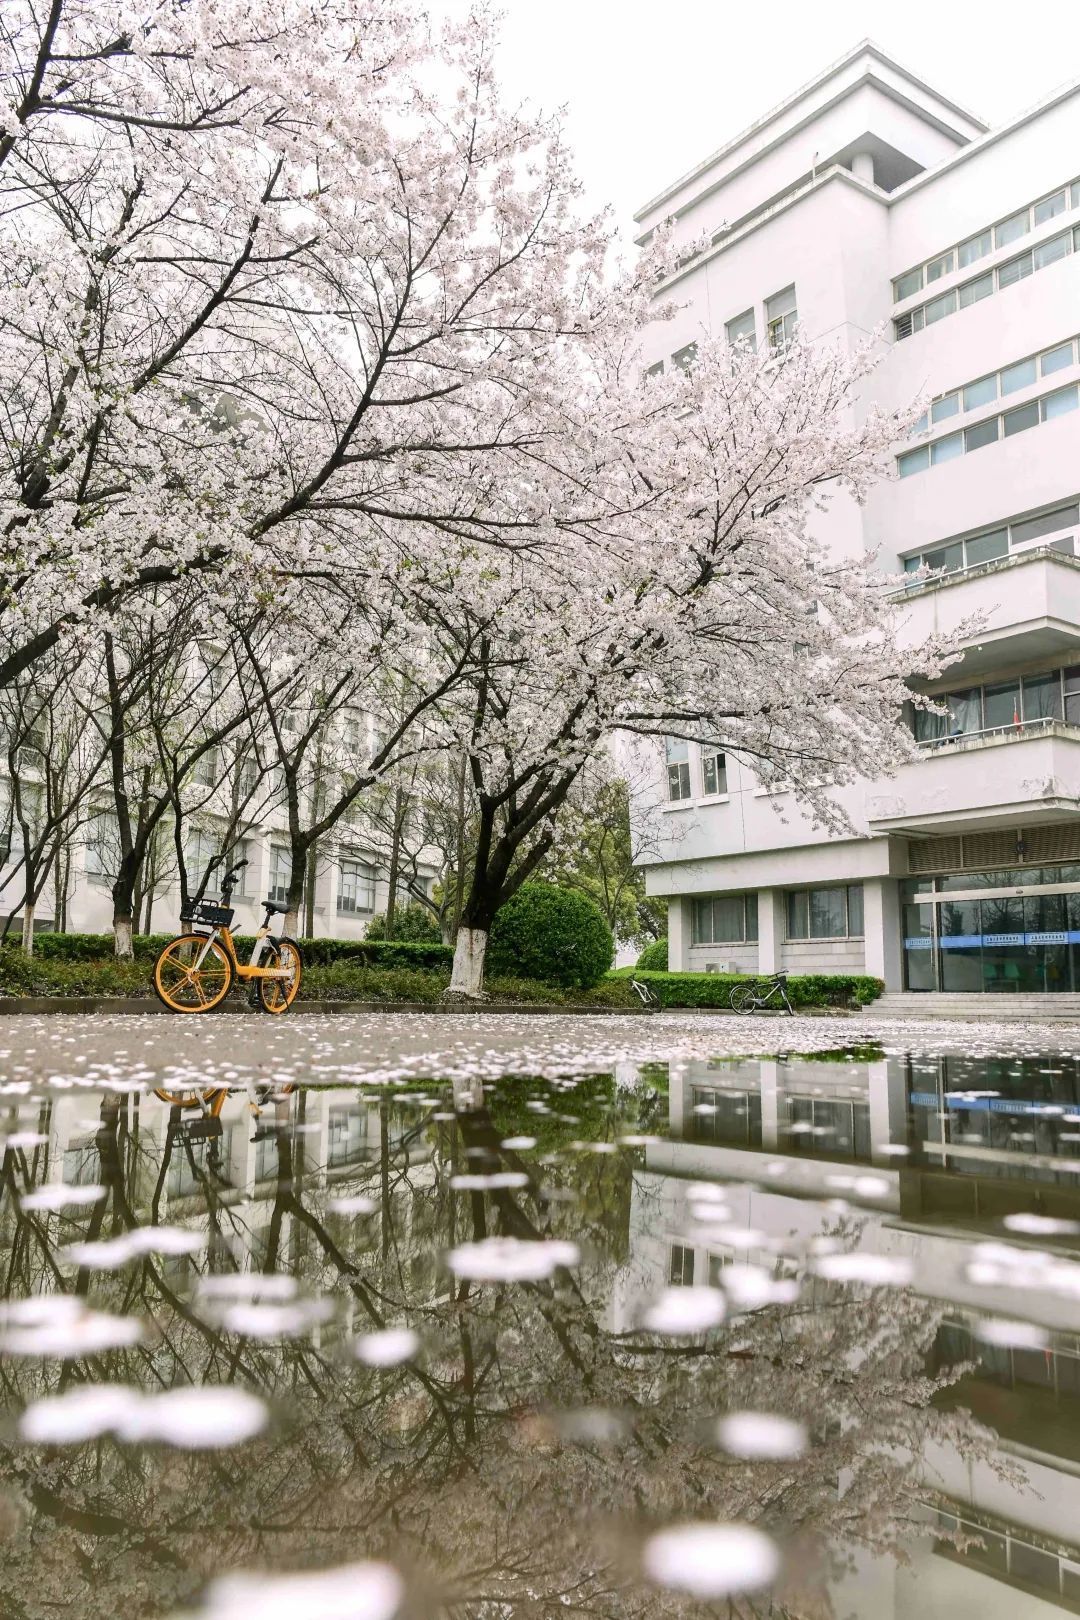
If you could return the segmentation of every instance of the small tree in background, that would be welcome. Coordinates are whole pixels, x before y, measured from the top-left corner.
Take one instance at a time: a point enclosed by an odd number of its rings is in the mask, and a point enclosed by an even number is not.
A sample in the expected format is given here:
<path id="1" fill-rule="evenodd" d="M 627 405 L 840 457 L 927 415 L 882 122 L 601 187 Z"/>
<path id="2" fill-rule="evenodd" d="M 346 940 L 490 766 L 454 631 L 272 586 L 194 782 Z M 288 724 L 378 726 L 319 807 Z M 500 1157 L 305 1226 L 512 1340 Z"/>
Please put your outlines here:
<path id="1" fill-rule="evenodd" d="M 613 935 L 597 905 L 584 895 L 536 880 L 522 885 L 497 913 L 491 932 L 487 961 L 493 972 L 535 979 L 570 988 L 589 989 L 611 967 L 614 951 Z"/>

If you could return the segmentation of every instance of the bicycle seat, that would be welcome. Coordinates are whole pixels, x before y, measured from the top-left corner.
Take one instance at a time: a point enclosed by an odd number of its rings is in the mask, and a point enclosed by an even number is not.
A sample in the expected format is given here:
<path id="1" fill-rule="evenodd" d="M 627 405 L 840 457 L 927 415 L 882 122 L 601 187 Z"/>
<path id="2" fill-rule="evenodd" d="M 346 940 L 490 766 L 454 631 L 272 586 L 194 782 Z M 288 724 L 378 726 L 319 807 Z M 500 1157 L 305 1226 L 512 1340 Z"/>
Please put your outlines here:
<path id="1" fill-rule="evenodd" d="M 272 914 L 286 914 L 288 909 L 287 905 L 267 899 L 263 903 L 266 910 Z"/>

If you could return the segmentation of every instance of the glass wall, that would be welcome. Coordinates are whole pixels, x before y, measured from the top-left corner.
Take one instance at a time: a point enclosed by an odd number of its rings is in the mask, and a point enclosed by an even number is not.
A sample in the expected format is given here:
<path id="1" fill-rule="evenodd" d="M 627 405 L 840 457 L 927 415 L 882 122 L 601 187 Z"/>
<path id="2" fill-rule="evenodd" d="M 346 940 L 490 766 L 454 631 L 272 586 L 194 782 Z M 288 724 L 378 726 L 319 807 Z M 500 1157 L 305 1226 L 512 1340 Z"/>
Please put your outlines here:
<path id="1" fill-rule="evenodd" d="M 948 992 L 1041 993 L 1080 991 L 1080 866 L 1070 865 L 948 875 L 931 880 L 909 880 L 901 886 L 905 986 L 910 990 L 940 990 Z"/>

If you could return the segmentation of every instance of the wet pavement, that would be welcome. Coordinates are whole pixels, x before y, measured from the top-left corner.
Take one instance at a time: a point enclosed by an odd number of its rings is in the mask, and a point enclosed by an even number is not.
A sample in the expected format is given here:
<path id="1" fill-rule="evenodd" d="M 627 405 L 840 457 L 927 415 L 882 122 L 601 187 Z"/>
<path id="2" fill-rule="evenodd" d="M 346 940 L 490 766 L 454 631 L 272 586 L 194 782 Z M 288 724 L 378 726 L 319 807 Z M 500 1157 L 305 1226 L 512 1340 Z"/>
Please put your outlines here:
<path id="1" fill-rule="evenodd" d="M 452 1019 L 383 1014 L 321 1020 L 0 1018 L 1 1228 L 5 1283 L 0 1311 L 0 1615 L 321 1620 L 587 1616 L 1034 1617 L 1080 1608 L 1080 1029 L 874 1025 L 873 1019 Z"/>

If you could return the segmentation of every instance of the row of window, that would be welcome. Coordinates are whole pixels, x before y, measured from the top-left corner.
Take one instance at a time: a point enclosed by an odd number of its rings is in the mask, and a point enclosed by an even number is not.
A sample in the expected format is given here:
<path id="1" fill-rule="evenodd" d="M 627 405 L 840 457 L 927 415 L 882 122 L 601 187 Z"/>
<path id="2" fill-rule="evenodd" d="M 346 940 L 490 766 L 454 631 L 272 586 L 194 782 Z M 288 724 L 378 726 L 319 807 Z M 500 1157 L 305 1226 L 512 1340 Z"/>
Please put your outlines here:
<path id="1" fill-rule="evenodd" d="M 960 572 L 1003 557 L 1031 545 L 1049 535 L 1057 535 L 1080 524 L 1080 503 L 1074 502 L 1069 505 L 1056 508 L 961 540 L 956 540 L 904 559 L 904 572 L 914 573 L 924 567 L 947 573 Z M 1071 552 L 1072 544 L 1063 542 L 1063 547 Z"/>
<path id="2" fill-rule="evenodd" d="M 668 779 L 668 797 L 670 801 L 688 800 L 695 796 L 691 772 L 690 745 L 685 739 L 667 738 L 665 744 Z M 702 796 L 714 796 L 727 794 L 726 755 L 716 750 L 701 748 L 698 753 Z"/>
<path id="3" fill-rule="evenodd" d="M 114 881 L 119 862 L 119 842 L 115 818 L 106 813 L 92 817 L 88 823 L 84 853 L 84 870 L 90 879 L 110 884 Z M 375 906 L 377 872 L 373 863 L 346 856 L 338 861 L 337 911 L 342 914 L 373 913 Z M 208 830 L 196 828 L 189 832 L 185 846 L 185 860 L 190 888 L 198 889 L 210 865 L 221 853 L 218 837 Z M 271 843 L 269 855 L 268 897 L 281 904 L 286 903 L 291 877 L 291 855 L 287 846 Z M 249 859 L 250 841 L 241 838 L 229 852 L 230 862 Z M 243 899 L 249 892 L 246 881 L 251 869 L 245 866 L 240 872 L 236 895 Z"/>
<path id="4" fill-rule="evenodd" d="M 894 319 L 894 335 L 898 342 L 928 326 L 1020 281 L 1070 254 L 1080 242 L 1080 226 L 1050 238 L 1015 258 L 913 309 Z"/>
<path id="5" fill-rule="evenodd" d="M 864 934 L 863 889 L 861 884 L 787 891 L 785 905 L 788 940 L 862 938 Z M 691 944 L 696 945 L 738 944 L 758 941 L 758 895 L 751 892 L 693 898 L 691 913 Z"/>
<path id="6" fill-rule="evenodd" d="M 769 347 L 775 350 L 784 349 L 794 338 L 798 323 L 795 286 L 793 284 L 765 300 L 765 322 Z M 752 349 L 757 349 L 756 311 L 751 307 L 725 323 L 725 337 L 730 346 L 744 341 Z M 696 358 L 698 344 L 692 341 L 671 354 L 670 364 L 677 369 L 688 370 Z M 646 377 L 662 374 L 665 369 L 665 362 L 660 360 L 646 368 Z"/>
<path id="7" fill-rule="evenodd" d="M 918 742 L 930 744 L 961 736 L 1008 729 L 1040 722 L 1061 721 L 1071 725 L 1080 725 L 1080 665 L 957 690 L 935 696 L 935 701 L 944 707 L 945 713 L 937 714 L 914 708 L 912 716 L 914 734 Z"/>
<path id="8" fill-rule="evenodd" d="M 932 402 L 929 412 L 922 415 L 915 424 L 913 436 L 927 431 L 929 427 L 962 413 L 967 413 L 993 402 L 998 398 L 1034 385 L 1039 380 L 1076 364 L 1076 343 L 1070 339 L 1038 354 L 1027 357 L 999 371 L 979 378 L 961 388 L 942 395 Z"/>
<path id="9" fill-rule="evenodd" d="M 985 418 L 961 431 L 947 435 L 900 455 L 897 462 L 900 477 L 906 477 L 943 463 L 1072 412 L 1080 406 L 1080 393 L 1075 382 L 1003 413 Z"/>
<path id="10" fill-rule="evenodd" d="M 1068 209 L 1080 207 L 1080 179 L 1055 191 L 993 225 L 989 226 L 893 280 L 894 301 L 901 302 L 935 281 L 976 262 L 993 251 L 1009 245 Z"/>

